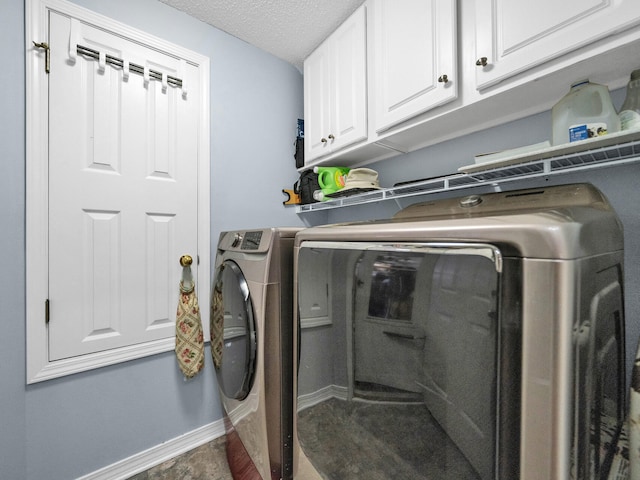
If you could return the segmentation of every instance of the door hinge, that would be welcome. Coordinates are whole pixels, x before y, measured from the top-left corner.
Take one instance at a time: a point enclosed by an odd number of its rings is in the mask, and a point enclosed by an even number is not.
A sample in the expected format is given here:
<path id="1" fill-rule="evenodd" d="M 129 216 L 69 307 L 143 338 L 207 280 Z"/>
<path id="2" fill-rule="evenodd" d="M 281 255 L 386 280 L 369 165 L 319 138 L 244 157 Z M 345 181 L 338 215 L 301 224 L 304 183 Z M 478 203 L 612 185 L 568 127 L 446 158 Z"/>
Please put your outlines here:
<path id="1" fill-rule="evenodd" d="M 45 323 L 48 324 L 50 320 L 50 303 L 49 299 L 46 299 L 45 302 Z"/>
<path id="2" fill-rule="evenodd" d="M 48 44 L 49 43 L 43 42 L 37 43 L 34 41 L 32 41 L 35 48 L 45 49 L 45 71 L 48 75 L 50 71 L 50 48 Z"/>

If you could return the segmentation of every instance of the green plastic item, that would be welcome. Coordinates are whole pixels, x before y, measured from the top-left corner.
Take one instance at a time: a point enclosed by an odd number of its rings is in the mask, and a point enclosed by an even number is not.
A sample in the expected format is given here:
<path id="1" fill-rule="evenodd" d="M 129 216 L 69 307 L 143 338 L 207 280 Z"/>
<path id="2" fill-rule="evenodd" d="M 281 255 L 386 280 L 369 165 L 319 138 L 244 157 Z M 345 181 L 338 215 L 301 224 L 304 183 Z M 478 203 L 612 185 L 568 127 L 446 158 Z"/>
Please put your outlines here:
<path id="1" fill-rule="evenodd" d="M 314 167 L 314 172 L 318 174 L 318 182 L 324 196 L 334 193 L 345 187 L 345 179 L 351 168 L 343 167 Z"/>

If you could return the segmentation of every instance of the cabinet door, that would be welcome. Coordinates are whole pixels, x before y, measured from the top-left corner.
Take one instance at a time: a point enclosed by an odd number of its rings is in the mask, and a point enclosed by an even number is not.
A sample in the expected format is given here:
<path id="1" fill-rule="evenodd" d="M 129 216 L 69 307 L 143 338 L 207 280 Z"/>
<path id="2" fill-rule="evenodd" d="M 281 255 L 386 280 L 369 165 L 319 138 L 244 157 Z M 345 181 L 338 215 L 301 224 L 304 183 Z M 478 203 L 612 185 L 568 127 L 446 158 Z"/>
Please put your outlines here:
<path id="1" fill-rule="evenodd" d="M 476 84 L 478 89 L 486 88 L 512 76 L 530 69 L 636 24 L 640 23 L 640 3 L 636 0 L 564 0 L 540 0 L 533 2 L 526 0 L 477 0 L 476 5 L 476 53 L 477 59 Z"/>
<path id="2" fill-rule="evenodd" d="M 375 99 L 376 107 L 375 129 L 379 132 L 423 112 L 457 98 L 456 39 L 456 9 L 454 0 L 397 0 L 393 2 L 382 0 L 375 0 L 373 14 L 374 20 L 373 31 Z"/>
<path id="3" fill-rule="evenodd" d="M 330 95 L 329 52 L 328 43 L 326 41 L 304 61 L 304 99 L 305 131 L 305 162 L 329 153 L 330 147 L 327 138 L 330 127 Z"/>
<path id="4" fill-rule="evenodd" d="M 306 140 L 305 145 L 305 162 L 309 161 L 337 150 L 367 137 L 366 46 L 366 16 L 365 7 L 361 7 L 349 18 L 317 49 L 304 61 L 304 92 Z"/>
<path id="5" fill-rule="evenodd" d="M 333 68 L 332 77 L 332 120 L 329 134 L 332 151 L 366 138 L 367 134 L 366 31 L 365 7 L 361 7 L 338 28 L 331 38 L 331 59 Z"/>

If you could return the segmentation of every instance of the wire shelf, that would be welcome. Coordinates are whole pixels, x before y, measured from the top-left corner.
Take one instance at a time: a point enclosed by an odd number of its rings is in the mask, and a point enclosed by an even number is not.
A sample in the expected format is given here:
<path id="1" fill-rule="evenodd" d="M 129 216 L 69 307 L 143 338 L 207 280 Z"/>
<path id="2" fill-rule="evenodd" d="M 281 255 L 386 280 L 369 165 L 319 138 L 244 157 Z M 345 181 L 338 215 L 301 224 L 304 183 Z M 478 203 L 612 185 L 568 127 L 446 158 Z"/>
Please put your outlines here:
<path id="1" fill-rule="evenodd" d="M 343 207 L 431 194 L 486 185 L 494 185 L 509 181 L 574 172 L 588 169 L 608 167 L 640 161 L 640 139 L 638 134 L 629 136 L 635 140 L 622 143 L 602 146 L 569 153 L 562 153 L 562 149 L 555 149 L 539 154 L 539 158 L 529 159 L 521 163 L 500 165 L 482 170 L 449 175 L 373 191 L 323 202 L 297 206 L 298 213 L 331 209 Z M 598 143 L 592 142 L 587 146 L 595 147 Z M 477 166 L 471 169 L 477 170 L 483 167 Z"/>

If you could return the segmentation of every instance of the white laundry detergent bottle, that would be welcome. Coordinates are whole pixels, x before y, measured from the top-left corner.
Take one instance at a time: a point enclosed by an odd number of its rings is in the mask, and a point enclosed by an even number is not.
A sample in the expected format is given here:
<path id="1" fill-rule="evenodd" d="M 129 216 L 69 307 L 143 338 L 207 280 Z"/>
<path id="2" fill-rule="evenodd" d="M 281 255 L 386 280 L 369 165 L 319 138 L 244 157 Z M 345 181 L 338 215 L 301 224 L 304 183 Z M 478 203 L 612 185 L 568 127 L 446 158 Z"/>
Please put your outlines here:
<path id="1" fill-rule="evenodd" d="M 603 85 L 592 83 L 587 79 L 573 84 L 568 94 L 563 97 L 552 109 L 553 136 L 552 140 L 553 146 L 582 140 L 620 131 L 620 120 L 612 103 L 608 88 Z"/>

